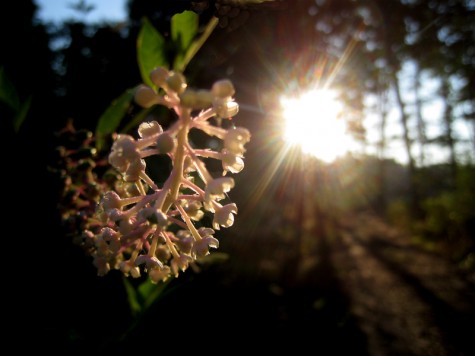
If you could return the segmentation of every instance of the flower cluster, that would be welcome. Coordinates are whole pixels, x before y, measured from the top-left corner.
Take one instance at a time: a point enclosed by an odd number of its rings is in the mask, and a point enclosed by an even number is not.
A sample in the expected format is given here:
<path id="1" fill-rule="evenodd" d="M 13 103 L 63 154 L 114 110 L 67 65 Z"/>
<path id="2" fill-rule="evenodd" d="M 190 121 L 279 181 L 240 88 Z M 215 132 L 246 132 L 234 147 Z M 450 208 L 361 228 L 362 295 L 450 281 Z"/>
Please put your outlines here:
<path id="1" fill-rule="evenodd" d="M 93 246 L 86 244 L 81 233 L 86 229 L 95 230 L 97 225 L 92 218 L 94 216 L 98 199 L 121 179 L 117 172 L 110 168 L 107 162 L 95 148 L 95 138 L 92 132 L 85 130 L 77 130 L 74 126 L 72 120 L 69 120 L 64 128 L 54 134 L 57 145 L 55 155 L 52 155 L 48 167 L 52 179 L 58 180 L 61 190 L 61 195 L 57 206 L 60 213 L 65 234 L 71 237 L 73 242 L 84 248 L 88 254 Z"/>
<path id="2" fill-rule="evenodd" d="M 109 156 L 109 162 L 122 176 L 124 182 L 114 190 L 103 194 L 96 213 L 101 228 L 86 230 L 83 235 L 87 245 L 93 246 L 93 259 L 99 275 L 105 275 L 110 269 L 119 269 L 126 275 L 138 277 L 145 272 L 154 283 L 176 276 L 198 258 L 209 254 L 210 248 L 218 248 L 219 242 L 214 236 L 216 229 L 233 226 L 234 216 L 238 210 L 236 204 L 230 202 L 227 194 L 234 186 L 234 180 L 227 173 L 239 173 L 243 168 L 244 145 L 250 140 L 250 133 L 246 128 L 220 125 L 222 120 L 231 119 L 238 111 L 238 104 L 232 99 L 235 91 L 232 83 L 228 80 L 216 81 L 210 90 L 196 90 L 188 88 L 183 74 L 156 67 L 151 73 L 150 78 L 155 87 L 141 85 L 136 89 L 135 102 L 146 108 L 159 104 L 174 110 L 179 119 L 165 130 L 157 121 L 144 122 L 138 127 L 138 138 L 122 133 L 116 137 Z M 154 155 L 168 155 L 172 163 L 171 173 L 162 185 L 155 182 L 147 172 L 147 158 Z M 220 150 L 194 147 L 188 135 L 194 128 L 221 141 Z M 205 163 L 204 158 L 221 161 L 223 174 L 213 178 Z M 211 227 L 207 227 L 202 218 L 209 215 Z"/>

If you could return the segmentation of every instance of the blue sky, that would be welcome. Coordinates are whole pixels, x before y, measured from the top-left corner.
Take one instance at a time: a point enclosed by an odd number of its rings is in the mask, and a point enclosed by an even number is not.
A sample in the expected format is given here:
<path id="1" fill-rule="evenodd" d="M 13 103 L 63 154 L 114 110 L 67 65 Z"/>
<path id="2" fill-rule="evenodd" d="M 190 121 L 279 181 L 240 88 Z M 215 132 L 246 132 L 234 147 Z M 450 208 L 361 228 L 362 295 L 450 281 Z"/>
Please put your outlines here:
<path id="1" fill-rule="evenodd" d="M 123 21 L 126 17 L 126 0 L 87 0 L 84 2 L 88 5 L 93 5 L 94 9 L 86 15 L 79 13 L 71 8 L 71 4 L 77 4 L 79 0 L 34 0 L 39 7 L 38 16 L 41 20 L 48 21 L 58 22 L 69 19 L 76 19 L 87 22 L 116 21 Z"/>

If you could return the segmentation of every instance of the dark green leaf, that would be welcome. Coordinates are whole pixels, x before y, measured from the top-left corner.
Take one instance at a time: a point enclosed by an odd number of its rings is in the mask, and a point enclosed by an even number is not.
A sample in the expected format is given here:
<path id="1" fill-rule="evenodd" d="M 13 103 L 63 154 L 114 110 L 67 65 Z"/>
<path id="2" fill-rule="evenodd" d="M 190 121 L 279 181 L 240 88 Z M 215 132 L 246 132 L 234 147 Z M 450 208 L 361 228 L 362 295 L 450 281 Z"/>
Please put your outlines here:
<path id="1" fill-rule="evenodd" d="M 184 54 L 190 45 L 196 35 L 198 31 L 198 16 L 195 12 L 191 11 L 184 11 L 184 12 L 174 15 L 171 20 L 171 33 L 172 39 L 176 44 L 180 54 Z"/>
<path id="2" fill-rule="evenodd" d="M 187 48 L 185 53 L 176 57 L 174 63 L 174 69 L 178 71 L 183 72 L 188 64 L 209 37 L 217 25 L 219 21 L 215 16 L 208 22 L 207 26 L 201 36 L 191 43 Z"/>
<path id="3" fill-rule="evenodd" d="M 137 290 L 142 300 L 145 300 L 151 293 L 156 286 L 148 279 L 147 280 L 140 284 Z"/>
<path id="4" fill-rule="evenodd" d="M 143 301 L 143 308 L 146 309 L 152 305 L 156 301 L 157 301 L 164 291 L 166 287 L 171 280 L 171 278 L 166 281 L 167 282 L 162 282 L 157 284 L 153 284 L 149 279 L 142 283 L 138 288 L 138 292 Z"/>
<path id="5" fill-rule="evenodd" d="M 15 111 L 20 111 L 20 102 L 18 94 L 15 88 L 8 78 L 3 67 L 0 67 L 0 100 L 7 104 L 9 106 Z"/>
<path id="6" fill-rule="evenodd" d="M 21 125 L 25 119 L 28 113 L 31 103 L 32 98 L 30 95 L 24 103 L 22 103 L 13 120 L 13 125 L 15 132 L 18 132 Z"/>
<path id="7" fill-rule="evenodd" d="M 139 302 L 137 293 L 134 287 L 133 286 L 125 276 L 123 279 L 124 285 L 128 300 L 131 311 L 133 315 L 137 315 L 141 312 L 142 308 Z"/>
<path id="8" fill-rule="evenodd" d="M 152 87 L 154 86 L 150 79 L 150 72 L 155 68 L 159 66 L 167 68 L 169 67 L 166 57 L 165 39 L 163 37 L 153 26 L 148 19 L 145 18 L 137 40 L 137 58 L 143 82 Z"/>
<path id="9" fill-rule="evenodd" d="M 104 145 L 106 136 L 111 134 L 116 131 L 121 121 L 127 112 L 130 106 L 130 104 L 134 96 L 135 89 L 130 89 L 125 91 L 121 96 L 114 100 L 111 104 L 101 116 L 99 119 L 96 129 L 96 146 L 98 150 L 102 149 Z"/>

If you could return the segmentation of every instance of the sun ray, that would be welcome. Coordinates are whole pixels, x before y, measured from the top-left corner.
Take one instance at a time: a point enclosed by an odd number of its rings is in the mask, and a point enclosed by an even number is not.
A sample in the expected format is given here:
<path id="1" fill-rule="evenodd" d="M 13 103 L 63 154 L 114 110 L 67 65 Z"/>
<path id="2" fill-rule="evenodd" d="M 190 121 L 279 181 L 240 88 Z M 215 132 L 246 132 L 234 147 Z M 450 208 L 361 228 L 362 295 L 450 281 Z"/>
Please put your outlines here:
<path id="1" fill-rule="evenodd" d="M 283 133 L 285 140 L 291 144 L 298 145 L 302 148 L 303 152 L 314 156 L 319 159 L 328 163 L 343 155 L 347 152 L 352 150 L 354 142 L 351 137 L 347 134 L 345 122 L 340 117 L 342 113 L 342 105 L 337 98 L 336 92 L 326 89 L 314 89 L 301 93 L 299 97 L 291 98 L 283 97 L 281 101 L 285 123 L 285 127 Z"/>

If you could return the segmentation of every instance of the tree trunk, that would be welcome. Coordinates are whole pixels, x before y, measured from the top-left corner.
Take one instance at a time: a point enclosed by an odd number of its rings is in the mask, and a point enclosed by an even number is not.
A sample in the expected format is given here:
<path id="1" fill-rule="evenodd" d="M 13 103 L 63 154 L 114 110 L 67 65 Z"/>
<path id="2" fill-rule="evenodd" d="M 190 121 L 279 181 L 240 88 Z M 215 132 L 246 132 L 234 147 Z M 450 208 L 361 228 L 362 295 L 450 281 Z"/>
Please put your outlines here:
<path id="1" fill-rule="evenodd" d="M 420 166 L 423 166 L 425 162 L 425 145 L 427 141 L 425 126 L 425 124 L 422 113 L 423 102 L 421 98 L 420 90 L 421 82 L 421 73 L 420 68 L 421 67 L 417 66 L 415 77 L 415 110 L 417 121 L 417 129 L 419 145 L 420 146 L 419 161 Z"/>
<path id="2" fill-rule="evenodd" d="M 457 170 L 457 163 L 455 146 L 456 142 L 454 137 L 453 128 L 453 108 L 451 103 L 450 94 L 450 84 L 448 78 L 444 78 L 441 89 L 441 94 L 444 100 L 445 106 L 443 116 L 443 121 L 445 128 L 445 136 L 444 143 L 446 143 L 448 147 L 450 155 L 449 160 L 450 169 L 452 181 L 451 183 L 454 185 L 456 184 Z"/>
<path id="3" fill-rule="evenodd" d="M 386 159 L 385 155 L 387 143 L 386 140 L 386 132 L 387 116 L 388 112 L 387 108 L 388 100 L 388 92 L 386 88 L 385 88 L 380 91 L 379 105 L 378 109 L 380 117 L 380 139 L 378 145 L 379 166 L 379 170 L 377 180 L 379 194 L 377 204 L 378 211 L 385 211 L 387 203 L 386 194 Z"/>
<path id="4" fill-rule="evenodd" d="M 418 188 L 416 180 L 416 167 L 414 158 L 412 152 L 412 143 L 409 134 L 408 122 L 409 118 L 406 112 L 405 104 L 402 98 L 399 80 L 397 76 L 397 72 L 393 70 L 391 74 L 391 79 L 395 92 L 400 115 L 401 124 L 403 129 L 403 139 L 406 152 L 408 159 L 408 170 L 410 186 L 410 192 L 411 212 L 414 217 L 420 217 L 421 213 L 419 205 L 419 197 Z M 390 66 L 394 68 L 396 67 Z"/>
<path id="5" fill-rule="evenodd" d="M 399 83 L 398 72 L 400 71 L 402 59 L 398 58 L 398 47 L 393 46 L 398 42 L 391 38 L 391 26 L 393 15 L 387 6 L 380 6 L 379 9 L 381 12 L 384 22 L 382 36 L 382 43 L 384 47 L 384 54 L 387 64 L 387 74 L 389 78 L 389 82 L 395 90 L 397 105 L 399 110 L 401 123 L 403 130 L 403 140 L 408 160 L 407 167 L 408 165 L 410 204 L 411 215 L 416 219 L 421 217 L 422 213 L 419 204 L 419 197 L 415 174 L 416 170 L 415 161 L 412 152 L 412 145 L 408 125 L 409 118 L 406 112 L 405 104 L 401 94 L 400 81 Z"/>

